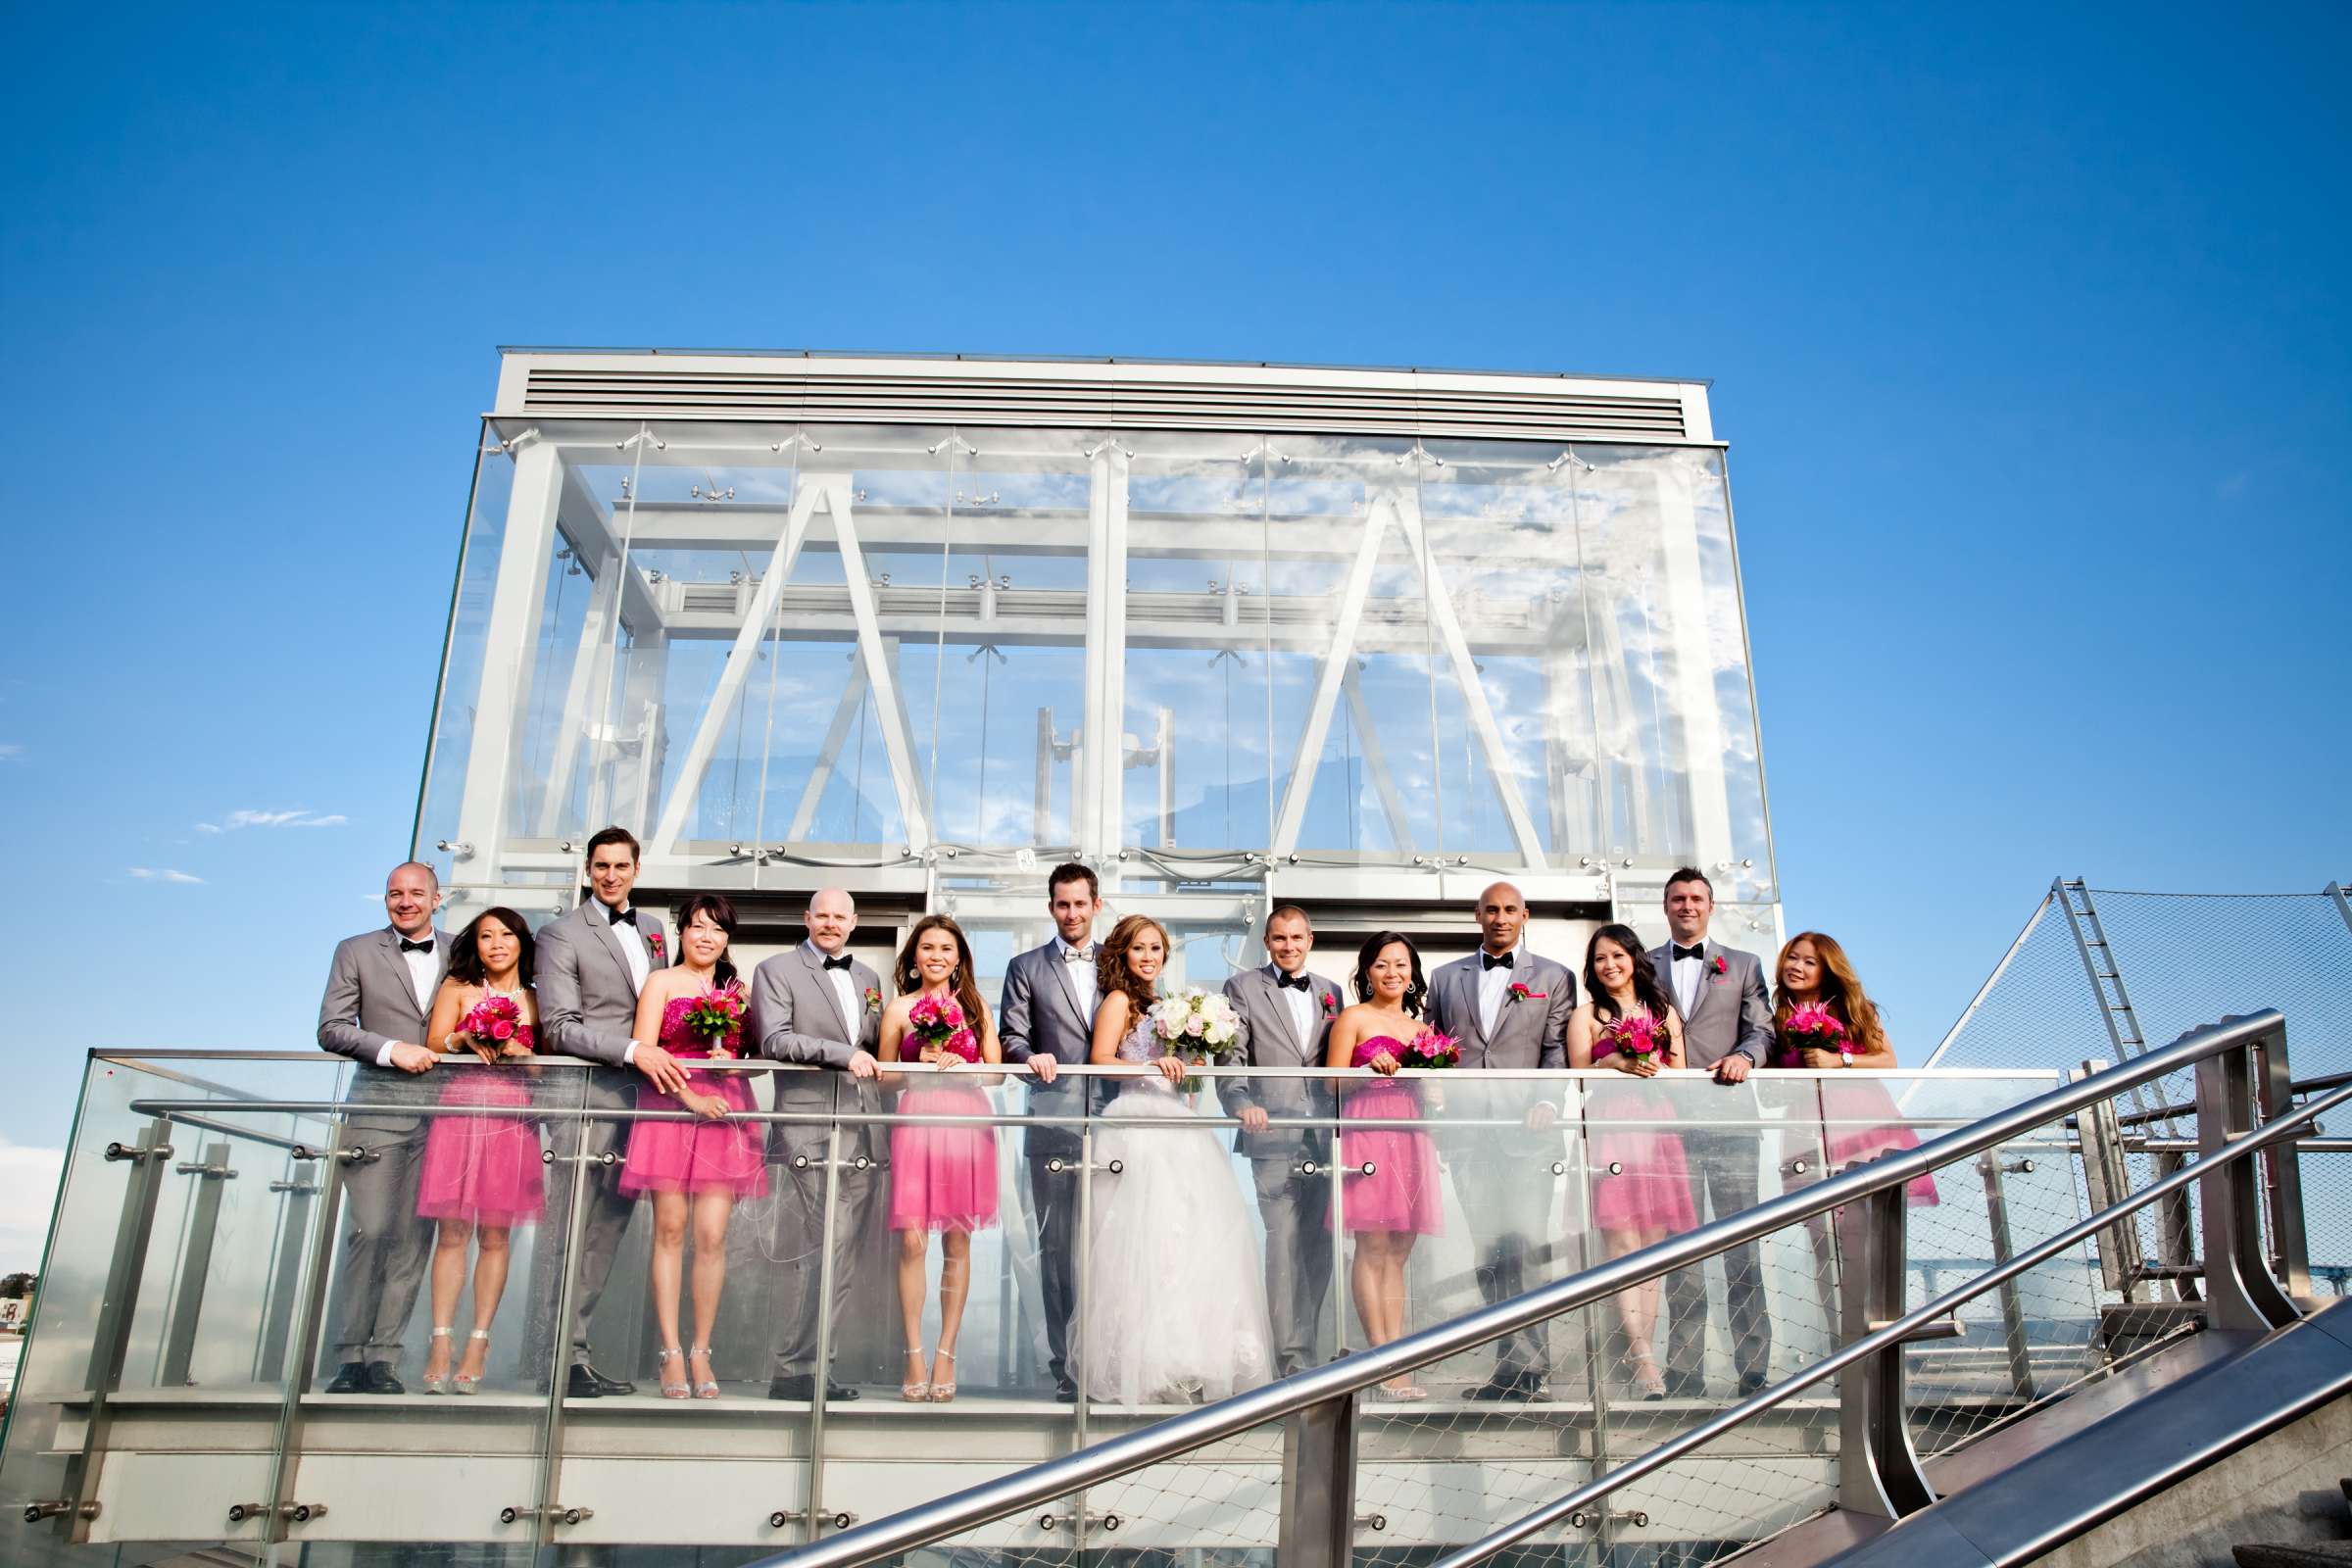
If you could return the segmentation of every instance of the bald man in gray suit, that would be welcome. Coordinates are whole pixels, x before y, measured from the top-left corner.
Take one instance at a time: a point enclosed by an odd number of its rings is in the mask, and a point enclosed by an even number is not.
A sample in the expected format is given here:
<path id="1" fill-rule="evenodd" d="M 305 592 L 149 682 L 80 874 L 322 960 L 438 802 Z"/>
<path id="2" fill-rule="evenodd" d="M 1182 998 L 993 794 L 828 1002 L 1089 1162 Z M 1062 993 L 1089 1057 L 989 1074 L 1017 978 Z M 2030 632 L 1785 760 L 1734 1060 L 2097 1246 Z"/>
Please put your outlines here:
<path id="1" fill-rule="evenodd" d="M 839 1070 L 776 1074 L 776 1110 L 809 1119 L 779 1123 L 770 1155 L 785 1164 L 779 1184 L 775 1257 L 783 1263 L 782 1333 L 768 1392 L 770 1399 L 814 1399 L 818 1387 L 819 1308 L 841 1320 L 851 1286 L 849 1263 L 886 1181 L 887 1131 L 872 1122 L 841 1123 L 834 1196 L 831 1299 L 825 1302 L 818 1288 L 826 1219 L 827 1162 L 834 1117 L 842 1111 L 869 1111 L 879 1108 L 877 1049 L 882 999 L 878 974 L 846 953 L 857 919 L 855 902 L 844 889 L 828 888 L 811 895 L 806 917 L 808 941 L 758 965 L 752 980 L 748 1033 L 768 1059 Z M 856 1400 L 858 1390 L 832 1382 L 828 1365 L 821 1385 L 827 1400 Z"/>
<path id="2" fill-rule="evenodd" d="M 340 1370 L 324 1392 L 339 1394 L 399 1394 L 405 1392 L 396 1375 L 403 1336 L 428 1263 L 433 1226 L 416 1213 L 424 1132 L 421 1086 L 415 1081 L 439 1059 L 423 1039 L 432 1000 L 449 963 L 450 939 L 432 928 L 442 897 L 434 871 L 420 862 L 405 862 L 388 875 L 384 899 L 390 925 L 341 942 L 335 952 L 319 1010 L 317 1037 L 321 1048 L 355 1062 L 345 1120 L 344 1144 L 366 1150 L 367 1159 L 348 1168 L 342 1184 L 346 1242 L 337 1335 Z"/>

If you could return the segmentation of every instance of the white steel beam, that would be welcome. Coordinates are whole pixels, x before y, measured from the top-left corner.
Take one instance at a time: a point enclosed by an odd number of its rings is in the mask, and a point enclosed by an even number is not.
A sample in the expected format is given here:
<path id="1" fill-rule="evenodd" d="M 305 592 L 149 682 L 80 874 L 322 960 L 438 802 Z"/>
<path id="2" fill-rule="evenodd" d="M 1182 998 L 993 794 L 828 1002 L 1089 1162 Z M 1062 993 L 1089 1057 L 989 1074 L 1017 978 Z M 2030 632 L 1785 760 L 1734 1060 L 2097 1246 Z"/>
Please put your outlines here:
<path id="1" fill-rule="evenodd" d="M 482 639 L 484 653 L 459 815 L 458 840 L 471 847 L 469 857 L 454 870 L 453 881 L 497 882 L 507 834 L 507 807 L 527 708 L 528 689 L 545 598 L 545 580 L 562 495 L 563 468 L 556 449 L 536 440 L 517 450 L 499 560 Z"/>
<path id="2" fill-rule="evenodd" d="M 1295 852 L 1314 781 L 1314 774 L 1345 681 L 1352 663 L 1356 634 L 1388 524 L 1396 510 L 1394 491 L 1383 489 L 1370 498 L 1355 557 L 1341 596 L 1331 645 L 1324 657 L 1268 849 L 1276 858 Z"/>
<path id="3" fill-rule="evenodd" d="M 1655 466 L 1652 471 L 1658 506 L 1665 619 L 1673 634 L 1674 687 L 1671 699 L 1681 718 L 1686 792 L 1690 806 L 1693 862 L 1736 858 L 1730 820 L 1727 772 L 1723 764 L 1723 730 L 1715 689 L 1707 597 L 1698 548 L 1696 507 L 1689 467 L 1678 458 Z"/>
<path id="4" fill-rule="evenodd" d="M 560 831 L 563 804 L 568 797 L 580 753 L 591 744 L 588 715 L 593 702 L 601 726 L 610 701 L 610 683 L 617 631 L 615 610 L 620 581 L 629 573 L 626 563 L 607 557 L 593 584 L 572 662 L 536 830 L 539 837 L 552 837 Z"/>
<path id="5" fill-rule="evenodd" d="M 848 590 L 858 630 L 858 640 L 886 756 L 901 809 L 905 843 L 910 853 L 921 854 L 932 842 L 929 814 L 914 759 L 911 730 L 899 690 L 895 666 L 895 643 L 887 647 L 880 629 L 873 588 L 856 533 L 851 474 L 807 475 L 803 476 L 833 520 L 837 543 L 842 555 Z"/>
<path id="6" fill-rule="evenodd" d="M 776 606 L 807 534 L 809 520 L 824 490 L 806 475 L 801 487 L 719 677 L 716 690 L 702 714 L 648 848 L 650 855 L 672 854 L 739 693 L 752 668 L 759 645 L 770 630 Z"/>
<path id="7" fill-rule="evenodd" d="M 862 661 L 853 653 L 844 689 L 783 840 L 788 844 L 807 841 L 823 794 L 834 773 L 866 690 L 866 679 Z"/>
<path id="8" fill-rule="evenodd" d="M 1417 854 L 1417 846 L 1372 716 L 1362 693 L 1354 659 L 1350 656 L 1343 680 L 1343 689 L 1364 759 L 1377 792 L 1381 807 L 1398 850 L 1406 854 Z"/>
<path id="9" fill-rule="evenodd" d="M 1096 859 L 1106 880 L 1115 884 L 1115 857 L 1122 831 L 1124 756 L 1123 733 L 1127 516 L 1130 453 L 1108 437 L 1091 452 L 1085 666 L 1088 676 L 1083 718 L 1073 760 L 1074 832 L 1080 855 Z"/>

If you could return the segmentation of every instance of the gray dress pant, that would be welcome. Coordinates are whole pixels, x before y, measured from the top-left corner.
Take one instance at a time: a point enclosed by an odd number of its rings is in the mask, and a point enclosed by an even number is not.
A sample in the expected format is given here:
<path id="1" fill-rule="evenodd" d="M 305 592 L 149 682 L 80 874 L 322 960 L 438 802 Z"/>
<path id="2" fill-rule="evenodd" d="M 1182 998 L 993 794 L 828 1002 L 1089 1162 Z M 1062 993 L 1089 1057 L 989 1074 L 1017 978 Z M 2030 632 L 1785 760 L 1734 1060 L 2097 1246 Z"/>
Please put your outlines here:
<path id="1" fill-rule="evenodd" d="M 1701 1224 L 1744 1211 L 1758 1202 L 1759 1147 L 1755 1138 L 1740 1134 L 1686 1132 L 1681 1135 L 1691 1183 L 1694 1212 Z M 1772 1338 L 1759 1248 L 1751 1242 L 1721 1254 L 1726 1276 L 1726 1301 L 1735 1373 L 1742 1379 L 1768 1375 Z M 1666 1371 L 1695 1378 L 1703 1374 L 1708 1307 L 1704 1264 L 1685 1267 L 1666 1276 L 1664 1295 L 1668 1318 Z"/>
<path id="2" fill-rule="evenodd" d="M 1334 1240 L 1327 1220 L 1331 1183 L 1327 1172 L 1305 1177 L 1294 1168 L 1304 1155 L 1292 1153 L 1250 1159 L 1255 1195 L 1265 1232 L 1264 1280 L 1269 1320 L 1276 1347 L 1278 1376 L 1286 1377 L 1316 1364 L 1314 1342 L 1333 1275 Z M 1317 1155 L 1327 1165 L 1328 1155 Z"/>
<path id="3" fill-rule="evenodd" d="M 1520 1296 L 1542 1279 L 1530 1280 L 1529 1253 L 1549 1245 L 1547 1211 L 1553 1188 L 1550 1161 L 1557 1156 L 1558 1139 L 1544 1141 L 1507 1133 L 1477 1154 L 1454 1153 L 1450 1160 L 1451 1175 L 1473 1239 L 1474 1276 L 1482 1299 L 1489 1304 Z M 1549 1359 L 1543 1330 L 1533 1326 L 1496 1341 L 1496 1377 L 1548 1376 Z"/>
<path id="4" fill-rule="evenodd" d="M 400 1135 L 352 1130 L 346 1140 L 367 1149 L 370 1158 L 346 1170 L 342 1186 L 342 1217 L 345 1245 L 336 1344 L 338 1361 L 400 1361 L 404 1331 L 413 1312 L 429 1260 L 434 1225 L 416 1212 L 425 1131 L 421 1128 Z"/>
<path id="5" fill-rule="evenodd" d="M 773 1364 L 773 1377 L 815 1375 L 821 1308 L 827 1309 L 837 1327 L 844 1319 L 857 1254 L 889 1179 L 888 1167 L 875 1163 L 862 1170 L 846 1167 L 835 1172 L 831 1291 L 828 1304 L 819 1289 L 826 1213 L 828 1131 L 822 1127 L 784 1123 L 774 1146 L 783 1161 L 775 1176 L 776 1209 L 771 1252 L 778 1284 L 775 1307 L 781 1330 Z M 867 1146 L 846 1128 L 840 1158 L 853 1162 Z M 792 1155 L 807 1154 L 806 1168 L 793 1168 Z"/>

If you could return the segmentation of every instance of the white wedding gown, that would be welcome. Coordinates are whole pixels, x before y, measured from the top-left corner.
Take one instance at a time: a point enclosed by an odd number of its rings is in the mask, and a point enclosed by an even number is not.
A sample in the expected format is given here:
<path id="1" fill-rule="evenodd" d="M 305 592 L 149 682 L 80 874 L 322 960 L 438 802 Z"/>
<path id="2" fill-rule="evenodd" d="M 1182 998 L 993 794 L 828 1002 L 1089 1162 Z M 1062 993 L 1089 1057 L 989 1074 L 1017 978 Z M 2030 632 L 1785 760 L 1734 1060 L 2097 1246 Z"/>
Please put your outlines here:
<path id="1" fill-rule="evenodd" d="M 1259 1246 L 1227 1148 L 1211 1128 L 1118 1127 L 1119 1117 L 1191 1117 L 1199 1115 L 1165 1079 L 1130 1079 L 1105 1110 L 1094 1136 L 1096 1163 L 1121 1162 L 1120 1175 L 1098 1170 L 1094 1178 L 1088 1274 L 1083 1284 L 1079 1360 L 1091 1399 L 1126 1404 L 1215 1400 L 1269 1381 L 1272 1363 Z M 1120 1046 L 1122 1062 L 1149 1062 L 1162 1054 L 1148 1024 L 1140 1024 Z"/>

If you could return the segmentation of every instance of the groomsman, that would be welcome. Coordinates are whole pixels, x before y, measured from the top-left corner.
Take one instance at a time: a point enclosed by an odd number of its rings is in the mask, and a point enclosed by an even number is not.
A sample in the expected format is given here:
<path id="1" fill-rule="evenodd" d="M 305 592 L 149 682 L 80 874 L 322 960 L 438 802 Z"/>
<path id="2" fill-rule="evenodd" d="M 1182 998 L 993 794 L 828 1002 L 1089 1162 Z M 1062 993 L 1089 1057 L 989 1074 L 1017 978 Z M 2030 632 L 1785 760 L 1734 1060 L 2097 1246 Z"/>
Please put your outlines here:
<path id="1" fill-rule="evenodd" d="M 1557 1069 L 1566 1066 L 1566 1023 L 1576 1004 L 1574 980 L 1566 966 L 1529 952 L 1522 939 L 1529 912 L 1517 887 L 1501 881 L 1481 892 L 1476 912 L 1483 939 L 1479 953 L 1440 967 L 1431 978 L 1430 1017 L 1434 1027 L 1459 1040 L 1462 1068 Z M 1513 1094 L 1449 1094 L 1448 1110 L 1469 1119 L 1524 1118 L 1526 1132 L 1472 1127 L 1442 1139 L 1472 1235 L 1479 1293 L 1491 1304 L 1525 1293 L 1527 1252 L 1547 1231 L 1552 1185 L 1548 1163 L 1558 1155 L 1557 1104 L 1538 1100 L 1532 1083 Z M 1542 1397 L 1548 1359 L 1541 1331 L 1529 1328 L 1498 1342 L 1496 1370 L 1487 1384 L 1470 1392 L 1471 1398 L 1527 1400 Z"/>
<path id="2" fill-rule="evenodd" d="M 1684 1019 L 1685 1066 L 1711 1070 L 1718 1085 L 1737 1085 L 1769 1056 L 1774 1015 L 1758 956 L 1713 942 L 1707 933 L 1713 906 L 1711 882 L 1699 869 L 1685 867 L 1674 872 L 1665 887 L 1664 906 L 1672 940 L 1647 956 Z M 1694 1211 L 1704 1224 L 1710 1200 L 1717 1219 L 1739 1212 L 1758 1202 L 1759 1141 L 1751 1133 L 1686 1130 L 1681 1135 L 1691 1181 Z M 1767 1380 L 1772 1339 L 1758 1246 L 1751 1242 L 1723 1254 L 1734 1363 L 1741 1396 L 1758 1392 Z M 1687 1267 L 1667 1276 L 1665 1295 L 1669 1321 L 1665 1377 L 1668 1393 L 1678 1398 L 1702 1395 L 1707 1310 L 1705 1277 L 1700 1267 Z"/>
<path id="3" fill-rule="evenodd" d="M 856 1087 L 853 1097 L 831 1073 L 777 1074 L 776 1110 L 814 1118 L 778 1124 L 770 1154 L 786 1167 L 778 1187 L 776 1257 L 786 1263 L 783 1334 L 768 1391 L 769 1399 L 815 1399 L 820 1309 L 840 1323 L 852 1282 L 850 1265 L 885 1182 L 886 1131 L 870 1121 L 842 1124 L 836 1175 L 830 1303 L 822 1301 L 819 1281 L 825 1227 L 830 1131 L 837 1112 L 877 1109 L 877 1047 L 882 999 L 878 974 L 845 951 L 858 921 L 854 901 L 844 889 L 826 888 L 812 895 L 806 913 L 807 940 L 793 950 L 761 961 L 751 985 L 749 1031 L 762 1056 L 848 1071 Z M 833 1382 L 826 1366 L 823 1396 L 834 1401 L 858 1399 L 858 1390 Z"/>
<path id="4" fill-rule="evenodd" d="M 419 862 L 406 862 L 388 874 L 384 896 L 389 927 L 345 939 L 335 949 L 316 1032 L 319 1047 L 356 1063 L 344 1120 L 347 1139 L 368 1152 L 364 1161 L 348 1167 L 343 1184 L 346 1244 L 337 1343 L 340 1366 L 326 1393 L 399 1395 L 405 1391 L 396 1374 L 402 1336 L 425 1273 L 433 1227 L 416 1213 L 425 1119 L 415 1108 L 422 1097 L 401 1076 L 426 1074 L 439 1058 L 423 1040 L 433 998 L 448 965 L 451 940 L 432 926 L 442 897 L 434 870 Z"/>
<path id="5" fill-rule="evenodd" d="M 998 1019 L 1004 1059 L 1027 1066 L 1037 1079 L 1028 1092 L 1032 1115 L 1077 1117 L 1085 1113 L 1083 1078 L 1054 1087 L 1058 1067 L 1088 1061 L 1095 1013 L 1100 1004 L 1093 926 L 1100 906 L 1097 873 L 1081 863 L 1065 862 L 1049 873 L 1048 906 L 1057 931 L 1056 939 L 1013 958 L 1007 968 Z M 1070 1328 L 1077 1304 L 1074 1275 L 1081 1138 L 1077 1127 L 1032 1126 L 1026 1135 L 1024 1152 L 1037 1229 L 1038 1262 L 1052 1374 L 1059 1401 L 1074 1402 L 1077 1383 L 1069 1362 Z"/>
<path id="6" fill-rule="evenodd" d="M 588 839 L 585 868 L 591 897 L 538 933 L 534 966 L 541 1034 L 547 1050 L 603 1064 L 583 1074 L 582 1104 L 588 1110 L 627 1110 L 636 1103 L 630 1068 L 661 1092 L 675 1093 L 685 1082 L 684 1072 L 665 1049 L 632 1040 L 637 999 L 651 971 L 671 961 L 659 915 L 633 906 L 629 899 L 640 869 L 639 844 L 626 829 L 611 825 Z M 568 1345 L 567 1398 L 633 1394 L 634 1384 L 602 1374 L 592 1364 L 589 1328 L 635 1205 L 618 1188 L 620 1167 L 602 1158 L 623 1147 L 624 1123 L 619 1118 L 557 1118 L 553 1119 L 555 1162 L 548 1192 L 550 1223 L 566 1223 L 574 1178 L 586 1183 Z"/>
<path id="7" fill-rule="evenodd" d="M 1312 1365 L 1312 1344 L 1332 1276 L 1333 1239 L 1325 1219 L 1330 1190 L 1327 1176 L 1305 1174 L 1304 1164 L 1329 1168 L 1331 1144 L 1328 1128 L 1271 1127 L 1269 1119 L 1328 1117 L 1330 1098 L 1323 1081 L 1298 1078 L 1234 1078 L 1218 1080 L 1224 1105 L 1243 1123 L 1237 1149 L 1250 1158 L 1266 1239 L 1264 1277 L 1270 1322 L 1276 1340 L 1279 1375 L 1286 1377 Z M 1304 969 L 1314 939 L 1306 911 L 1286 904 L 1268 914 L 1264 939 L 1271 962 L 1230 977 L 1222 990 L 1243 1023 L 1234 1064 L 1259 1068 L 1320 1068 L 1342 999 L 1336 985 Z"/>

